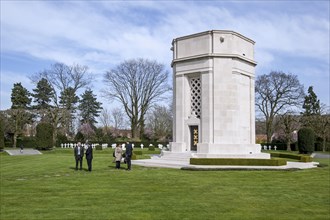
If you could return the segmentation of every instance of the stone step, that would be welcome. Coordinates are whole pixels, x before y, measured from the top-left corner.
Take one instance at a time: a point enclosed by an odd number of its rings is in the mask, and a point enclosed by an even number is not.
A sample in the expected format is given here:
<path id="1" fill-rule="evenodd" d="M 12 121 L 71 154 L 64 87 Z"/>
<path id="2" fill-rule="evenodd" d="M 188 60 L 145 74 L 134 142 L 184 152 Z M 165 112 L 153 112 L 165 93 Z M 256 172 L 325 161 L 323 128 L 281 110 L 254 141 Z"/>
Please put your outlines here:
<path id="1" fill-rule="evenodd" d="M 14 156 L 18 156 L 22 155 L 20 156 L 27 155 L 34 155 L 43 154 L 39 151 L 34 149 L 24 149 L 21 153 L 20 149 L 15 149 L 13 150 L 5 150 L 5 153 L 6 151 L 9 155 Z"/>
<path id="2" fill-rule="evenodd" d="M 192 157 L 192 153 L 188 152 L 190 153 L 174 153 L 166 151 L 165 151 L 163 152 L 162 153 L 161 158 L 183 158 L 188 159 Z"/>
<path id="3" fill-rule="evenodd" d="M 189 164 L 189 161 L 176 161 L 172 160 L 154 159 L 148 159 L 146 160 L 136 160 L 132 161 L 132 164 L 137 165 L 152 167 L 159 167 L 172 168 L 176 168 L 178 169 Z"/>

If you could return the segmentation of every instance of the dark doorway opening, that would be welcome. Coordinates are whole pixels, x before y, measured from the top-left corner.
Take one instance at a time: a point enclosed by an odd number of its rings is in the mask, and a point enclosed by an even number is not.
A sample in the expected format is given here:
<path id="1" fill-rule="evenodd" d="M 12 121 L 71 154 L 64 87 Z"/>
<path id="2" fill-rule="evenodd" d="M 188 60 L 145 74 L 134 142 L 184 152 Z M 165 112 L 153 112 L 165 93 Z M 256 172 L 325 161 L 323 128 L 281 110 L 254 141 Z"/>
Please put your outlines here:
<path id="1" fill-rule="evenodd" d="M 190 145 L 191 151 L 197 151 L 198 135 L 199 137 L 198 132 L 198 126 L 190 126 L 190 143 L 191 143 Z"/>

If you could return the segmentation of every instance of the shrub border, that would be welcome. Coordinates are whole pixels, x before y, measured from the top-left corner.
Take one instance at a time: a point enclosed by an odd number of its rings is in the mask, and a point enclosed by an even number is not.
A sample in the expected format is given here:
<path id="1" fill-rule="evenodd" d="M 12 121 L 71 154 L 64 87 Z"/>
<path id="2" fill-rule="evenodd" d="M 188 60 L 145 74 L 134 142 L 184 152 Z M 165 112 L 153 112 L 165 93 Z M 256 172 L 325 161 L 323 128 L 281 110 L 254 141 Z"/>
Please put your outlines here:
<path id="1" fill-rule="evenodd" d="M 223 165 L 252 166 L 282 166 L 287 164 L 286 160 L 282 159 L 260 159 L 240 158 L 190 158 L 190 164 L 193 165 Z"/>
<path id="2" fill-rule="evenodd" d="M 301 162 L 306 162 L 304 163 L 311 162 L 312 162 L 312 157 L 305 155 L 293 154 L 287 153 L 283 153 L 271 152 L 271 157 L 287 158 L 292 159 L 299 160 Z"/>

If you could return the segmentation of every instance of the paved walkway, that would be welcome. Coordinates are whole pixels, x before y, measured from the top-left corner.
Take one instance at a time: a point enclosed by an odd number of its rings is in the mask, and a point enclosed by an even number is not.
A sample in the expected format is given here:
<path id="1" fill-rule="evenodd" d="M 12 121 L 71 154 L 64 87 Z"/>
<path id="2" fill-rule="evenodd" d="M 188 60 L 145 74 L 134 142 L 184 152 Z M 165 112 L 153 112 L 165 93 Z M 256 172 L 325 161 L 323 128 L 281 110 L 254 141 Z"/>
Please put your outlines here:
<path id="1" fill-rule="evenodd" d="M 317 167 L 318 163 L 316 162 L 305 163 L 299 162 L 287 162 L 287 165 L 283 166 L 228 166 L 206 165 L 189 165 L 189 158 L 183 158 L 178 160 L 169 158 L 164 158 L 154 155 L 151 159 L 135 160 L 132 161 L 132 164 L 137 165 L 148 167 L 158 167 L 169 168 L 189 170 L 287 170 L 304 169 L 313 168 Z"/>
<path id="2" fill-rule="evenodd" d="M 31 155 L 35 155 L 42 154 L 40 151 L 32 149 L 24 149 L 23 152 L 20 152 L 20 149 L 16 149 L 18 150 L 3 150 L 6 152 L 10 155 L 13 156 Z"/>
<path id="3" fill-rule="evenodd" d="M 316 153 L 314 153 L 310 156 L 314 158 L 326 159 L 330 159 L 330 154 Z"/>

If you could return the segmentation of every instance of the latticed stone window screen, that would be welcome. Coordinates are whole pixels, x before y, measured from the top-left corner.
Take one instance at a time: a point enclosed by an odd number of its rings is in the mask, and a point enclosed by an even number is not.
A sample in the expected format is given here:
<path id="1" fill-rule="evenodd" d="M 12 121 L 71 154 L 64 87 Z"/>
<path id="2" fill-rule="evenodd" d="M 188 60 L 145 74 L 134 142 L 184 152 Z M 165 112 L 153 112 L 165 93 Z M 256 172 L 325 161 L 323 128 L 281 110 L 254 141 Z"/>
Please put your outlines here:
<path id="1" fill-rule="evenodd" d="M 198 118 L 200 118 L 201 112 L 201 81 L 199 77 L 197 78 L 190 78 L 191 99 L 191 115 L 195 116 Z"/>

